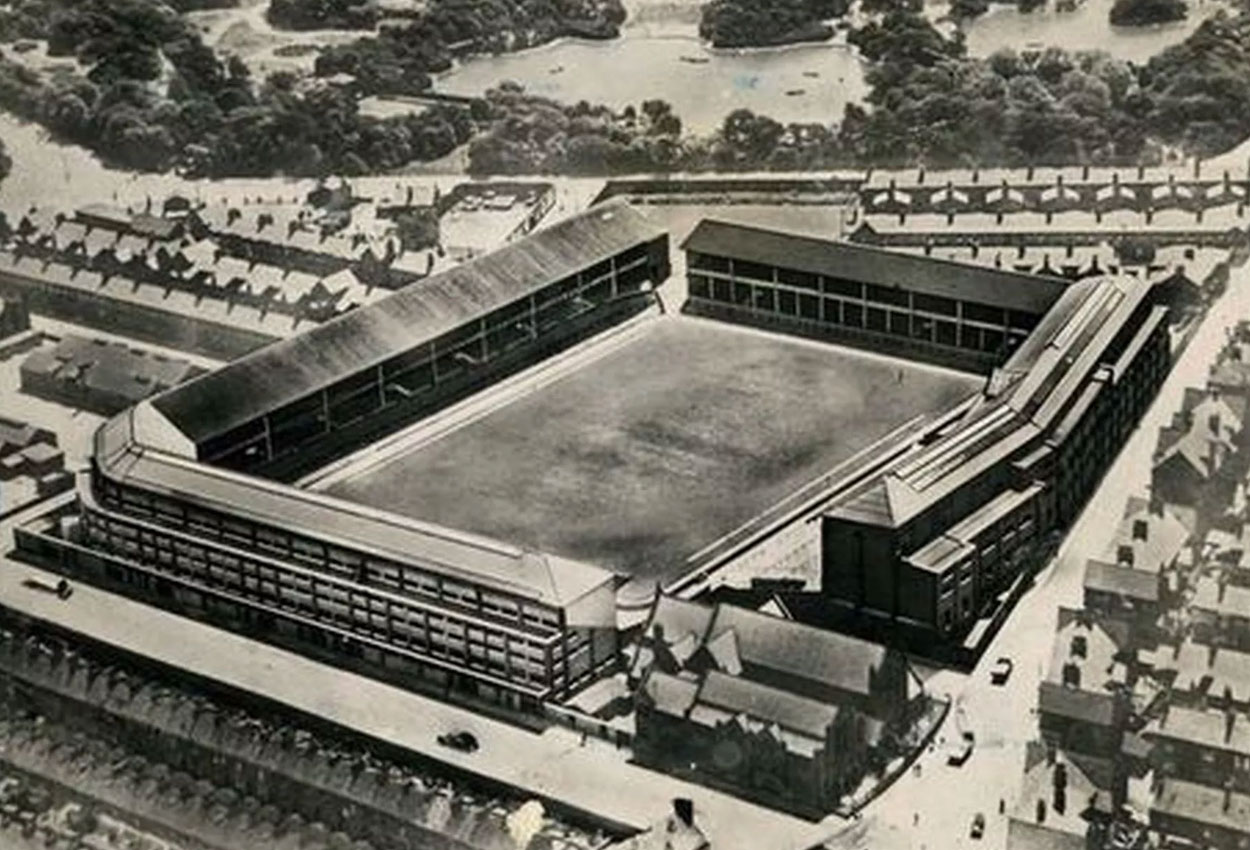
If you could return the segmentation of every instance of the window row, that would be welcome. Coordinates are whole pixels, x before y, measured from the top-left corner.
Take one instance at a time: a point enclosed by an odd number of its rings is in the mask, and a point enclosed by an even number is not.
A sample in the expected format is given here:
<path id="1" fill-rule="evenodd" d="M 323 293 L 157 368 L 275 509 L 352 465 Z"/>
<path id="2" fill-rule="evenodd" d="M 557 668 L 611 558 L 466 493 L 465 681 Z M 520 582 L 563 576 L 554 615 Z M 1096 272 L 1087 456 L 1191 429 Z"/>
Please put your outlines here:
<path id="1" fill-rule="evenodd" d="M 527 344 L 547 330 L 563 325 L 571 318 L 611 300 L 615 295 L 637 291 L 653 276 L 645 249 L 635 259 L 619 262 L 615 274 L 610 259 L 580 274 L 560 280 L 531 297 L 523 298 L 387 361 L 378 369 L 369 369 L 339 381 L 324 391 L 307 396 L 211 440 L 201 449 L 204 458 L 230 468 L 245 468 L 294 451 L 312 439 L 378 412 Z"/>
<path id="2" fill-rule="evenodd" d="M 137 559 L 173 576 L 332 625 L 382 641 L 449 658 L 499 658 L 500 667 L 521 672 L 525 677 L 540 678 L 547 676 L 547 648 L 543 644 L 507 635 L 436 612 L 424 611 L 325 580 L 257 562 L 113 521 L 95 518 L 87 525 L 93 542 L 113 552 Z"/>
<path id="3" fill-rule="evenodd" d="M 1022 331 L 1007 331 L 934 318 L 909 312 L 864 305 L 859 302 L 822 297 L 768 287 L 690 275 L 689 284 L 692 297 L 833 325 L 868 330 L 978 352 L 1004 354 L 1014 350 L 1028 335 Z"/>
<path id="4" fill-rule="evenodd" d="M 253 549 L 269 556 L 298 563 L 364 585 L 381 587 L 396 593 L 437 599 L 513 624 L 550 631 L 560 630 L 560 618 L 557 610 L 480 589 L 473 585 L 451 579 L 272 527 L 249 522 L 238 517 L 196 506 L 187 505 L 131 487 L 122 487 L 101 476 L 96 481 L 105 506 L 160 520 L 164 524 L 193 531 L 199 535 L 247 550 Z"/>

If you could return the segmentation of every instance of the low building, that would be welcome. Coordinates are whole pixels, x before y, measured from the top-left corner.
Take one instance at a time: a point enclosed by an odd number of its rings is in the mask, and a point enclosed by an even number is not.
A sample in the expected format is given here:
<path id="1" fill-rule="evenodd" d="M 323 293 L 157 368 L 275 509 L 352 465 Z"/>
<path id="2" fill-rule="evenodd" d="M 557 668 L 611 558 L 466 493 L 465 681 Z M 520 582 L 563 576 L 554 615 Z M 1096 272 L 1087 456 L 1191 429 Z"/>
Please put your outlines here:
<path id="1" fill-rule="evenodd" d="M 635 755 L 639 760 L 667 770 L 690 770 L 703 780 L 729 787 L 745 796 L 796 811 L 818 815 L 828 813 L 862 778 L 868 749 L 865 718 L 853 709 L 832 705 L 715 670 L 694 681 L 655 670 L 646 677 L 638 696 L 638 735 L 635 742 Z"/>
<path id="2" fill-rule="evenodd" d="M 1152 761 L 1157 777 L 1174 778 L 1218 788 L 1228 786 L 1242 793 L 1250 793 L 1250 718 L 1234 709 L 1191 708 L 1169 705 L 1159 717 L 1149 722 L 1140 734 L 1153 744 Z"/>
<path id="3" fill-rule="evenodd" d="M 1229 582 L 1226 573 L 1218 576 L 1201 576 L 1195 584 L 1189 610 L 1195 640 L 1202 643 L 1212 643 L 1250 652 L 1250 589 Z"/>
<path id="4" fill-rule="evenodd" d="M 1042 737 L 1050 745 L 1063 750 L 1113 762 L 1120 748 L 1121 737 L 1130 706 L 1131 669 L 1132 651 L 1129 647 L 1128 629 L 1118 621 L 1100 619 L 1086 611 L 1060 608 L 1050 667 L 1039 687 L 1038 714 Z"/>
<path id="5" fill-rule="evenodd" d="M 186 360 L 175 359 L 134 349 L 123 343 L 65 335 L 53 348 L 42 348 L 31 353 L 20 367 L 21 387 L 24 392 L 107 416 L 115 414 L 149 397 L 205 372 Z"/>
<path id="6" fill-rule="evenodd" d="M 1081 757 L 1058 751 L 1045 743 L 1033 741 L 1026 748 L 1024 776 L 1015 806 L 1008 814 L 1007 850 L 1083 850 L 1096 845 L 1091 841 L 1104 830 L 1114 810 L 1111 784 L 1105 770 Z"/>
<path id="7" fill-rule="evenodd" d="M 644 630 L 635 677 L 640 679 L 649 667 L 676 674 L 684 671 L 698 676 L 709 670 L 717 670 L 827 703 L 853 707 L 884 725 L 902 720 L 908 707 L 923 690 L 919 678 L 902 653 L 879 644 L 727 604 L 711 607 L 659 594 Z"/>
<path id="8" fill-rule="evenodd" d="M 1244 445 L 1245 401 L 1237 396 L 1222 395 L 1218 391 L 1187 389 L 1181 408 L 1171 425 L 1160 430 L 1152 472 L 1152 493 L 1165 501 L 1193 507 L 1207 520 L 1219 515 L 1231 500 L 1239 480 L 1238 452 Z"/>
<path id="9" fill-rule="evenodd" d="M 23 451 L 32 446 L 39 444 L 44 444 L 56 447 L 57 439 L 54 433 L 45 429 L 35 427 L 23 422 L 0 417 L 0 458 Z"/>
<path id="10" fill-rule="evenodd" d="M 1165 504 L 1158 498 L 1129 497 L 1119 525 L 1103 556 L 1087 561 L 1084 583 L 1085 607 L 1095 613 L 1120 619 L 1133 625 L 1136 639 L 1148 645 L 1152 638 L 1152 629 L 1162 609 L 1171 603 L 1166 575 L 1191 560 L 1192 516 L 1182 508 Z"/>
<path id="11" fill-rule="evenodd" d="M 708 606 L 660 595 L 640 637 L 633 677 L 638 683 L 636 758 L 668 772 L 693 772 L 702 780 L 725 786 L 754 799 L 812 816 L 826 814 L 863 778 L 876 746 L 907 729 L 917 709 L 923 707 L 921 683 L 901 653 L 866 641 L 722 603 Z"/>
<path id="12" fill-rule="evenodd" d="M 1250 795 L 1226 788 L 1212 787 L 1169 777 L 1160 783 L 1149 815 L 1151 827 L 1160 833 L 1193 842 L 1193 846 L 1242 850 L 1250 845 Z"/>
<path id="13" fill-rule="evenodd" d="M 20 456 L 24 462 L 23 473 L 31 478 L 40 479 L 63 470 L 65 461 L 64 452 L 60 449 L 45 443 L 37 443 L 22 450 Z"/>
<path id="14" fill-rule="evenodd" d="M 1170 648 L 1162 648 L 1156 653 L 1154 675 L 1168 686 L 1171 706 L 1200 710 L 1210 708 L 1243 712 L 1250 711 L 1250 654 L 1230 648 L 1185 641 Z"/>
<path id="15" fill-rule="evenodd" d="M 1119 619 L 1132 624 L 1135 634 L 1145 635 L 1157 621 L 1161 612 L 1160 599 L 1163 594 L 1163 579 L 1160 575 L 1121 564 L 1091 558 L 1086 564 L 1084 580 L 1084 606 L 1090 612 L 1103 617 Z"/>

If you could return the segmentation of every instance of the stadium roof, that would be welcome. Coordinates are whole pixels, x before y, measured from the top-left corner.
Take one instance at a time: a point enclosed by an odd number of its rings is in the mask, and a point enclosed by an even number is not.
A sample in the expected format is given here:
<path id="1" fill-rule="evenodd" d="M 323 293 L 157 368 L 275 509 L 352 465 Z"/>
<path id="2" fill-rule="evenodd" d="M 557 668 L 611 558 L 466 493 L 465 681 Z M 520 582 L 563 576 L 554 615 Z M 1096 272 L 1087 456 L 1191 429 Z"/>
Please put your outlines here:
<path id="1" fill-rule="evenodd" d="M 1054 427 L 1076 399 L 1128 317 L 1148 294 L 1149 284 L 1133 278 L 1092 278 L 1069 285 L 1024 343 L 992 377 L 979 404 L 939 439 L 904 457 L 881 477 L 870 480 L 831 507 L 828 515 L 852 521 L 896 527 L 911 519 L 990 467 L 1018 453 Z"/>
<path id="2" fill-rule="evenodd" d="M 614 580 L 613 573 L 596 566 L 503 543 L 491 539 L 430 524 L 263 479 L 252 478 L 138 445 L 128 434 L 136 407 L 105 423 L 97 439 L 96 461 L 106 467 L 114 480 L 134 484 L 147 492 L 171 494 L 181 501 L 394 560 L 401 564 L 412 564 L 434 572 L 554 606 L 568 605 Z"/>
<path id="3" fill-rule="evenodd" d="M 684 250 L 747 260 L 813 273 L 834 274 L 844 278 L 887 287 L 902 287 L 916 292 L 976 302 L 1038 314 L 1046 312 L 1068 285 L 1066 281 L 929 257 L 920 257 L 846 242 L 788 233 L 704 218 L 682 244 Z"/>
<path id="4" fill-rule="evenodd" d="M 622 202 L 611 202 L 585 211 L 498 250 L 408 286 L 383 299 L 333 319 L 301 335 L 276 343 L 154 399 L 154 406 L 185 435 L 197 444 L 385 361 L 535 291 L 548 284 L 645 241 L 661 237 L 665 232 Z"/>

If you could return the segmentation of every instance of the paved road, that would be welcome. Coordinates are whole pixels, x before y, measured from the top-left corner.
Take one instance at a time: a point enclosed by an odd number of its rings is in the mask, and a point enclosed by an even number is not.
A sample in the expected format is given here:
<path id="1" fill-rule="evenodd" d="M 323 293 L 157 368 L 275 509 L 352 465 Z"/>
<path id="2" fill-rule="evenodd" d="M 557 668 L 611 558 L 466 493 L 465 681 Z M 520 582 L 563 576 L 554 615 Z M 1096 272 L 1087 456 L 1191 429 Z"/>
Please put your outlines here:
<path id="1" fill-rule="evenodd" d="M 257 693 L 461 768 L 639 829 L 650 827 L 670 811 L 673 797 L 689 797 L 717 850 L 758 850 L 760 836 L 769 836 L 769 850 L 799 850 L 838 830 L 841 820 L 833 816 L 818 825 L 626 763 L 627 753 L 594 738 L 583 744 L 580 735 L 560 726 L 537 734 L 360 676 L 81 584 L 68 601 L 21 585 L 23 579 L 34 576 L 54 585 L 57 577 L 11 561 L 0 561 L 0 603 L 171 665 L 185 667 L 230 686 Z M 463 729 L 471 730 L 482 744 L 478 753 L 464 754 L 436 745 L 437 735 Z"/>
<path id="2" fill-rule="evenodd" d="M 1101 553 L 1108 544 L 1128 496 L 1148 492 L 1152 456 L 1159 429 L 1179 407 L 1185 387 L 1204 385 L 1210 365 L 1226 339 L 1226 331 L 1243 319 L 1250 319 L 1250 265 L 1234 269 L 1227 293 L 1214 304 L 1164 384 L 1158 396 L 1033 589 L 1027 593 L 970 675 L 941 671 L 928 682 L 933 693 L 951 693 L 979 742 L 973 755 L 963 767 L 947 767 L 941 748 L 920 758 L 921 774 L 908 773 L 866 810 L 867 835 L 832 843 L 845 848 L 878 836 L 882 846 L 898 846 L 899 833 L 912 848 L 1005 847 L 1007 818 L 998 815 L 999 798 L 1005 800 L 1010 813 L 1020 783 L 1026 742 L 1037 738 L 1035 711 L 1037 689 L 1049 659 L 1059 606 L 1081 607 L 1084 561 Z M 1002 687 L 990 685 L 988 669 L 1000 655 L 1013 658 L 1015 666 L 1011 679 Z M 983 840 L 973 841 L 968 834 L 975 813 L 984 813 L 988 822 Z M 954 727 L 949 719 L 942 734 L 951 735 Z"/>

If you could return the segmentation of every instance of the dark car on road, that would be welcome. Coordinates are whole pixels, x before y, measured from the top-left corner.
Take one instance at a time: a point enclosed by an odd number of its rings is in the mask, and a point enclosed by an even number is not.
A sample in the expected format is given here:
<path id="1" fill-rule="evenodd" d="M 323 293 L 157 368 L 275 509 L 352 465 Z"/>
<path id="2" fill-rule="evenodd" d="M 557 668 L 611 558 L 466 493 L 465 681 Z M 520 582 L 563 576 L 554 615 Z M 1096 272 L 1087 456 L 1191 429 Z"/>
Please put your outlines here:
<path id="1" fill-rule="evenodd" d="M 973 839 L 981 839 L 984 833 L 986 823 L 985 816 L 981 813 L 977 813 L 973 819 L 970 831 L 970 837 Z"/>
<path id="2" fill-rule="evenodd" d="M 437 738 L 438 743 L 449 748 L 468 753 L 476 752 L 479 748 L 479 742 L 473 734 L 467 731 L 458 731 L 451 733 L 445 733 Z"/>
<path id="3" fill-rule="evenodd" d="M 995 662 L 990 671 L 991 683 L 995 685 L 1005 685 L 1013 670 L 1014 664 L 1010 658 L 1004 657 L 1000 657 Z"/>

